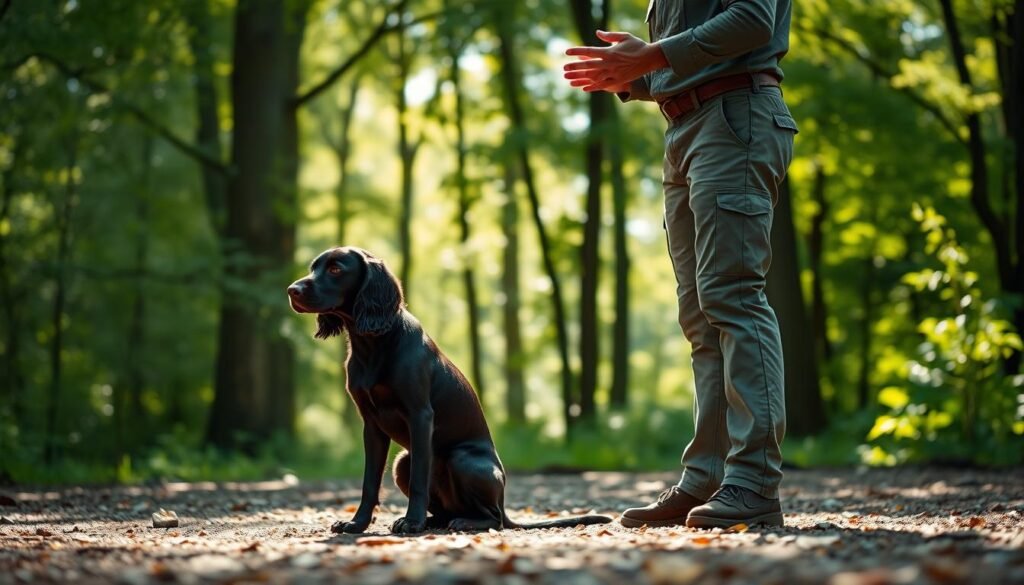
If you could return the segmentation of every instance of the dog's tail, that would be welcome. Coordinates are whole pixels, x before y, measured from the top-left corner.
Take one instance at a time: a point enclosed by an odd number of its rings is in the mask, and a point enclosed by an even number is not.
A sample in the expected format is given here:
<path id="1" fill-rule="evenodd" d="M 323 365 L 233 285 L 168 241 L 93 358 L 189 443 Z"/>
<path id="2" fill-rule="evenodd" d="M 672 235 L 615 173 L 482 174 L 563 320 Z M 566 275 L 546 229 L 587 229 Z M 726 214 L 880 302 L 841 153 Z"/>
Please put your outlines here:
<path id="1" fill-rule="evenodd" d="M 518 523 L 513 521 L 505 514 L 503 518 L 503 527 L 511 529 L 535 529 L 568 528 L 609 523 L 614 520 L 609 517 L 601 515 L 588 515 L 572 517 L 558 518 L 543 521 L 527 523 Z"/>

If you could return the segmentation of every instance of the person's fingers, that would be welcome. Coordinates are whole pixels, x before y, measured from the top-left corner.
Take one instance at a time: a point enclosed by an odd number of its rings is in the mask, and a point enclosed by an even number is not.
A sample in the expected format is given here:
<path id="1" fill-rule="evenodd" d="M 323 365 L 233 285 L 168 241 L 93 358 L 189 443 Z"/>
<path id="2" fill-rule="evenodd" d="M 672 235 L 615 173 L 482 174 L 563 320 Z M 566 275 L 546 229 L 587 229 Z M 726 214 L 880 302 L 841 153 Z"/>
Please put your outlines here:
<path id="1" fill-rule="evenodd" d="M 569 83 L 571 87 L 585 87 L 591 85 L 594 83 L 592 79 L 588 78 L 589 79 L 583 79 L 573 80 Z"/>
<path id="2" fill-rule="evenodd" d="M 567 72 L 570 71 L 574 71 L 592 69 L 602 69 L 604 66 L 604 61 L 597 59 L 589 59 L 591 60 L 572 62 L 568 63 L 563 66 L 563 70 Z"/>
<path id="3" fill-rule="evenodd" d="M 565 79 L 597 78 L 602 73 L 600 70 L 592 69 L 568 71 L 566 71 L 563 75 Z"/>
<path id="4" fill-rule="evenodd" d="M 612 43 L 617 43 L 628 39 L 632 36 L 630 33 L 622 32 L 613 32 L 597 30 L 595 35 L 600 39 Z"/>
<path id="5" fill-rule="evenodd" d="M 565 54 L 569 56 L 600 57 L 606 53 L 608 49 L 607 47 L 595 47 L 582 46 L 578 47 L 572 47 L 566 50 Z"/>

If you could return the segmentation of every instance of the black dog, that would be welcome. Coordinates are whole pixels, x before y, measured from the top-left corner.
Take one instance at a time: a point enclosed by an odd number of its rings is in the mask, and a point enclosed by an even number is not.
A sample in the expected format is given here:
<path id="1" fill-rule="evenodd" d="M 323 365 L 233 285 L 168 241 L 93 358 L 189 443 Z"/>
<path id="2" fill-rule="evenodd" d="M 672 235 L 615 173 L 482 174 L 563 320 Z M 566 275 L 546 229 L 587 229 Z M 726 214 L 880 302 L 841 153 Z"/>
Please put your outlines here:
<path id="1" fill-rule="evenodd" d="M 459 531 L 510 528 L 548 528 L 607 523 L 611 518 L 596 515 L 559 519 L 531 524 L 516 524 L 509 519 L 504 510 L 505 473 L 492 440 L 478 397 L 468 381 L 425 333 L 417 319 L 404 308 L 401 286 L 381 261 L 363 250 L 349 247 L 327 250 L 312 262 L 309 275 L 286 289 L 295 312 L 317 314 L 317 338 L 324 339 L 348 331 L 347 389 L 362 418 L 365 458 L 361 502 L 351 522 L 337 521 L 331 528 L 332 532 L 363 533 L 373 519 L 391 439 L 406 449 L 394 461 L 393 474 L 396 485 L 410 499 L 406 514 L 390 526 L 394 533 L 416 533 L 428 528 L 448 528 Z"/>

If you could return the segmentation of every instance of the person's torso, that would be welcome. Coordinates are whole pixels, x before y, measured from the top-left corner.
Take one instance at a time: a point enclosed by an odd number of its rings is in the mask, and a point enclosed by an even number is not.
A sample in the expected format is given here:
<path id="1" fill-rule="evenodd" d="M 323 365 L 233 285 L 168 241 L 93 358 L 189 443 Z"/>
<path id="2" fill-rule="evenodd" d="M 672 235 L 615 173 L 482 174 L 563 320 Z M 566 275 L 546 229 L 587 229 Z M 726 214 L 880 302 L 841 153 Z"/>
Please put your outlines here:
<path id="1" fill-rule="evenodd" d="M 788 50 L 789 24 L 791 0 L 777 0 L 774 34 L 769 44 L 741 55 L 713 64 L 690 76 L 682 78 L 669 68 L 657 70 L 650 74 L 649 85 L 651 96 L 659 101 L 717 78 L 740 73 L 767 72 L 775 75 L 781 82 L 783 75 L 779 62 Z M 650 42 L 654 42 L 700 26 L 726 10 L 726 0 L 651 0 L 648 6 L 646 17 Z"/>

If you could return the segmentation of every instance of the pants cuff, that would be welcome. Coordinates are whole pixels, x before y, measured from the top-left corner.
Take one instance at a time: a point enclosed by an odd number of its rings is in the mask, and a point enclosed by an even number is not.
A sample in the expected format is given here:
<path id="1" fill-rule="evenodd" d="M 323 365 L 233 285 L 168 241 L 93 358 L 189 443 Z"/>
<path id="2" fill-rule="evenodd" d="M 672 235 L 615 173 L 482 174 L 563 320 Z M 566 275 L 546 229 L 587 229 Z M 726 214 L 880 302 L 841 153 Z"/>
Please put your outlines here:
<path id="1" fill-rule="evenodd" d="M 778 485 L 765 485 L 764 481 L 760 480 L 753 480 L 738 476 L 731 476 L 727 474 L 723 480 L 722 485 L 734 485 L 749 489 L 765 498 L 772 499 L 778 499 Z"/>
<path id="2" fill-rule="evenodd" d="M 678 487 L 691 496 L 705 502 L 708 501 L 717 489 L 717 487 L 713 488 L 709 488 L 705 485 L 699 485 L 687 480 L 685 473 L 683 477 L 678 483 Z"/>

